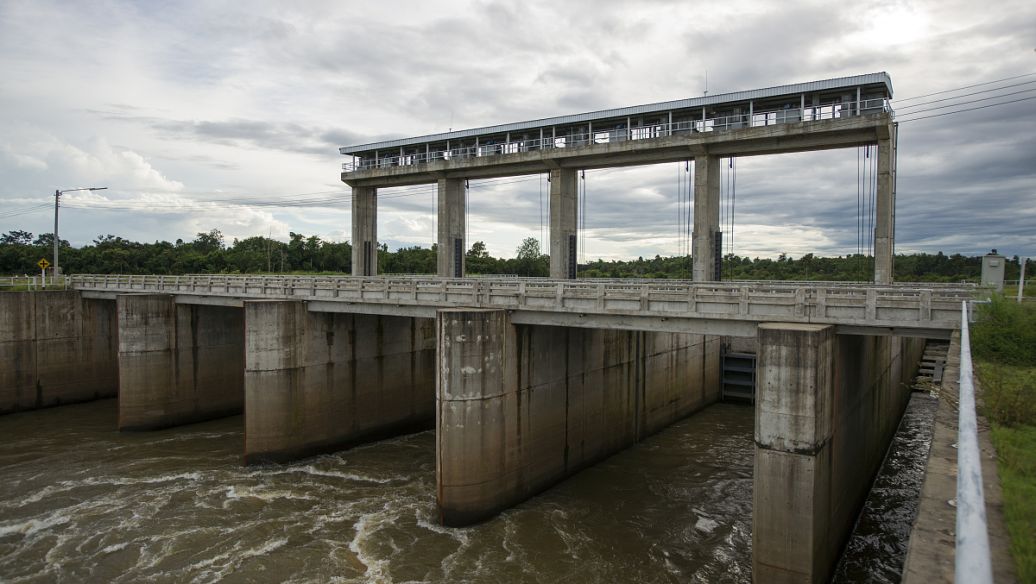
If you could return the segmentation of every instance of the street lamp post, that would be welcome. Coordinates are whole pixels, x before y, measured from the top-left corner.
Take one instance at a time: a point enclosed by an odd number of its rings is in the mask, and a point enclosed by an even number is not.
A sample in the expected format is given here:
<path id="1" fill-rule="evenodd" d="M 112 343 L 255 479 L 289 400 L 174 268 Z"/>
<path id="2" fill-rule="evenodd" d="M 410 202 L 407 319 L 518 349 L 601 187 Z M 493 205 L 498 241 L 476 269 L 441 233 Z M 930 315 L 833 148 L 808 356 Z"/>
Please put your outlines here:
<path id="1" fill-rule="evenodd" d="M 60 241 L 58 232 L 59 220 L 59 200 L 61 195 L 68 192 L 83 191 L 93 191 L 106 190 L 108 187 L 92 187 L 88 188 L 81 188 L 61 190 L 55 190 L 55 204 L 53 254 L 53 266 L 52 279 L 56 285 L 56 279 L 59 273 L 59 243 Z"/>

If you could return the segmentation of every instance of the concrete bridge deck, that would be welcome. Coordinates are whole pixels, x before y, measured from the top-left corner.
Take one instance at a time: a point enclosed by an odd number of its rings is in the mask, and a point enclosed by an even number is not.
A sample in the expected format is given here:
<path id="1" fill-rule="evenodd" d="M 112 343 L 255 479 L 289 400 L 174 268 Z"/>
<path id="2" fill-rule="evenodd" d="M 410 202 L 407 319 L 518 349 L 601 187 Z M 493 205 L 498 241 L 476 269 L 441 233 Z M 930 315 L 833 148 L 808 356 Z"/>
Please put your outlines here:
<path id="1" fill-rule="evenodd" d="M 262 276 L 215 275 L 183 276 L 138 275 L 134 276 L 79 275 L 71 277 L 71 285 L 88 298 L 114 299 L 118 294 L 174 294 L 177 303 L 238 306 L 249 300 L 304 300 L 311 312 L 333 312 L 433 318 L 438 310 L 456 308 L 507 309 L 514 323 L 521 324 L 753 337 L 759 323 L 772 322 L 836 325 L 839 334 L 896 335 L 946 339 L 959 325 L 960 300 L 975 297 L 975 287 L 913 284 L 878 285 L 837 283 L 724 282 L 580 280 L 401 277 Z"/>

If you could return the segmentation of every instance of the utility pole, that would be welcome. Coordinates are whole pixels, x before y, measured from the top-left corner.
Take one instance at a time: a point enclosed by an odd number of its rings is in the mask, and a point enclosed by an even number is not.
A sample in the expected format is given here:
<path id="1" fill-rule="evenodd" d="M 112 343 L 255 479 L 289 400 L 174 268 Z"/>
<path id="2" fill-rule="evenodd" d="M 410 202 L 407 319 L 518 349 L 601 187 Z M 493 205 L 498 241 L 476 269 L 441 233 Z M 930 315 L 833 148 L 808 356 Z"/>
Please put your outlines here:
<path id="1" fill-rule="evenodd" d="M 56 279 L 59 272 L 59 247 L 58 224 L 59 198 L 63 191 L 55 190 L 54 222 L 53 241 L 53 265 L 52 280 L 56 285 Z"/>
<path id="2" fill-rule="evenodd" d="M 83 191 L 92 191 L 107 190 L 107 187 L 92 187 L 90 188 L 83 188 L 60 190 L 55 190 L 54 222 L 53 243 L 53 265 L 52 280 L 56 285 L 56 279 L 60 272 L 59 265 L 59 246 L 60 240 L 58 231 L 59 223 L 59 200 L 61 195 L 68 192 Z"/>
<path id="3" fill-rule="evenodd" d="M 1025 282 L 1025 268 L 1028 258 L 1026 257 L 1020 257 L 1020 270 L 1017 294 L 1017 302 L 1020 304 L 1023 300 L 1023 293 Z"/>

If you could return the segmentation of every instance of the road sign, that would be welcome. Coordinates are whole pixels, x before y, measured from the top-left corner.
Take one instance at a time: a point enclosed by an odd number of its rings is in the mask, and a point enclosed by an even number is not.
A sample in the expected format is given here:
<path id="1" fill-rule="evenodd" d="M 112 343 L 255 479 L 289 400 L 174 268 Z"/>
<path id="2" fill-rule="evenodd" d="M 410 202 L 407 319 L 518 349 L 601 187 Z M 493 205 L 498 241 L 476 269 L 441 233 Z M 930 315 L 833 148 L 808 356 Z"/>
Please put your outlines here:
<path id="1" fill-rule="evenodd" d="M 46 269 L 50 266 L 50 262 L 45 258 L 41 258 L 37 264 L 40 268 L 45 270 Z"/>

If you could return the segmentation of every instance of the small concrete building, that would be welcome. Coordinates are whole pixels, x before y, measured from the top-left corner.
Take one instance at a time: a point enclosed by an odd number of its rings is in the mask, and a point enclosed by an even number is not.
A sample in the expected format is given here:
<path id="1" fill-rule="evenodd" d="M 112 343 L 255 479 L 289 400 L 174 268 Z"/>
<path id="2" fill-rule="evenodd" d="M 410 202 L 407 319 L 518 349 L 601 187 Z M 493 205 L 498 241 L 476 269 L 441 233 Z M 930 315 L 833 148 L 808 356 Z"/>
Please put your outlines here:
<path id="1" fill-rule="evenodd" d="M 982 258 L 981 285 L 994 287 L 999 292 L 1003 291 L 1005 275 L 1005 266 L 1006 258 L 998 254 L 996 248 Z"/>

